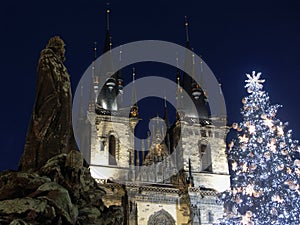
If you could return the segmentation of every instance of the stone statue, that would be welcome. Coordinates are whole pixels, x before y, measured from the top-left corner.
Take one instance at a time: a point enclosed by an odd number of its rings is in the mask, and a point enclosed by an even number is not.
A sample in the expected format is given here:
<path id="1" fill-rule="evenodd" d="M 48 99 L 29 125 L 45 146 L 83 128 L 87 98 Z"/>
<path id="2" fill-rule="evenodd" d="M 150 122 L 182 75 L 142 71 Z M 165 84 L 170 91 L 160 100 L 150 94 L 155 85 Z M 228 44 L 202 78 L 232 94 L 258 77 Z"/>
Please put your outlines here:
<path id="1" fill-rule="evenodd" d="M 47 160 L 60 153 L 67 153 L 77 148 L 73 133 L 71 112 L 72 114 L 72 96 L 70 86 L 70 79 L 66 68 L 63 63 L 65 60 L 65 45 L 63 40 L 60 37 L 56 36 L 50 39 L 45 49 L 41 51 L 40 58 L 38 64 L 38 74 L 36 92 L 36 97 L 33 109 L 32 116 L 27 134 L 26 141 L 23 154 L 19 164 L 19 170 L 25 171 L 30 170 L 36 170 L 43 166 L 47 161 Z"/>

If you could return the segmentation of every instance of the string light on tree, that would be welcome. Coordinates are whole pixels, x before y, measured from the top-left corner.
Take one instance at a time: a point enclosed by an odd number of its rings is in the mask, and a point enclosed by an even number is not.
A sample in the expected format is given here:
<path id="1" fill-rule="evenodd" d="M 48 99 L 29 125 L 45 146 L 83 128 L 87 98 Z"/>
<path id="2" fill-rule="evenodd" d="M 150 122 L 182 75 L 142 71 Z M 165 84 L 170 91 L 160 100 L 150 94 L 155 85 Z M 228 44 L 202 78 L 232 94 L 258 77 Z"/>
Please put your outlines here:
<path id="1" fill-rule="evenodd" d="M 237 166 L 238 166 L 236 162 L 232 162 L 232 170 L 235 171 L 237 170 Z"/>
<path id="2" fill-rule="evenodd" d="M 252 184 L 250 184 L 246 187 L 246 191 L 245 189 L 246 193 L 246 195 L 252 196 L 255 192 L 254 187 Z"/>
<path id="3" fill-rule="evenodd" d="M 271 142 L 267 144 L 267 147 L 273 152 L 277 151 L 276 150 L 276 144 L 273 142 Z"/>
<path id="4" fill-rule="evenodd" d="M 241 143 L 247 143 L 249 139 L 245 134 L 244 135 L 239 137 Z"/>
<path id="5" fill-rule="evenodd" d="M 250 134 L 254 134 L 256 130 L 255 126 L 253 125 L 249 125 L 248 129 Z"/>
<path id="6" fill-rule="evenodd" d="M 238 123 L 234 123 L 232 127 L 237 134 L 237 138 L 231 141 L 228 147 L 227 153 L 229 162 L 231 165 L 231 191 L 222 193 L 221 198 L 227 211 L 220 225 L 251 225 L 267 225 L 271 224 L 278 225 L 294 225 L 299 224 L 300 218 L 300 192 L 299 188 L 300 180 L 300 160 L 295 158 L 300 152 L 297 141 L 292 140 L 291 131 L 284 131 L 286 125 L 276 118 L 277 110 L 281 107 L 278 105 L 271 105 L 269 96 L 263 89 L 263 84 L 265 80 L 261 79 L 261 73 L 253 72 L 247 75 L 245 87 L 249 95 L 244 97 L 242 101 L 243 105 L 241 113 L 244 121 Z"/>
<path id="7" fill-rule="evenodd" d="M 283 127 L 279 126 L 277 128 L 278 136 L 283 136 L 284 134 Z"/>
<path id="8" fill-rule="evenodd" d="M 273 120 L 268 118 L 267 117 L 264 121 L 264 125 L 270 128 L 274 127 L 273 126 Z"/>

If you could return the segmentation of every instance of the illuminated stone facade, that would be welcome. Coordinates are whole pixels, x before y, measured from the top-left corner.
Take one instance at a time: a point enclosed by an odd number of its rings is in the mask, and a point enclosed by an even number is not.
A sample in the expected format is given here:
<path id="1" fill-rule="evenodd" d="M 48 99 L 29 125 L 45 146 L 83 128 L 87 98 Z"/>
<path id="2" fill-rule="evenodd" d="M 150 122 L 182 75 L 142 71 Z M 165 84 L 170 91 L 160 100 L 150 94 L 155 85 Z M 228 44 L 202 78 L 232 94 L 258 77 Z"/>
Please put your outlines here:
<path id="1" fill-rule="evenodd" d="M 211 125 L 204 126 L 182 122 L 180 127 L 181 131 L 180 141 L 178 140 L 177 152 L 173 152 L 172 156 L 161 161 L 151 164 L 149 155 L 154 155 L 159 143 L 162 149 L 167 149 L 164 140 L 157 134 L 158 140 L 151 141 L 150 149 L 145 149 L 146 155 L 138 160 L 134 157 L 134 149 L 130 148 L 134 139 L 131 131 L 139 121 L 135 118 L 123 118 L 97 114 L 90 111 L 89 116 L 92 131 L 90 167 L 92 175 L 107 192 L 109 196 L 103 201 L 107 206 L 116 205 L 121 205 L 125 206 L 127 225 L 152 225 L 161 220 L 161 224 L 173 224 L 177 225 L 192 224 L 215 224 L 223 214 L 223 206 L 218 204 L 216 194 L 229 188 L 230 182 L 226 157 L 224 135 L 227 131 L 227 127 L 215 127 Z M 176 124 L 171 130 L 176 138 Z M 143 166 L 137 166 L 139 160 L 143 161 Z"/>

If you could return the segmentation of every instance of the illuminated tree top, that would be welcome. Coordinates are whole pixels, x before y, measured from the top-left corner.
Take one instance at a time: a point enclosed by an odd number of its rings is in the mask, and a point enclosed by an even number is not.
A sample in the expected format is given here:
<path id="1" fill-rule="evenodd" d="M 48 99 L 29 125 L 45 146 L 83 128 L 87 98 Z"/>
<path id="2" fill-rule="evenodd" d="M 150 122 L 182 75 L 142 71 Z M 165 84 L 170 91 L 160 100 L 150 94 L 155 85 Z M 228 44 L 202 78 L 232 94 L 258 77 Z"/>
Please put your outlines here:
<path id="1" fill-rule="evenodd" d="M 260 72 L 256 74 L 255 70 L 254 72 L 253 70 L 252 75 L 248 74 L 245 75 L 249 78 L 244 82 L 248 83 L 245 85 L 245 88 L 248 88 L 248 92 L 251 93 L 253 91 L 261 90 L 263 87 L 262 83 L 266 82 L 264 81 L 266 80 L 262 80 L 260 79 L 261 73 L 262 72 Z"/>

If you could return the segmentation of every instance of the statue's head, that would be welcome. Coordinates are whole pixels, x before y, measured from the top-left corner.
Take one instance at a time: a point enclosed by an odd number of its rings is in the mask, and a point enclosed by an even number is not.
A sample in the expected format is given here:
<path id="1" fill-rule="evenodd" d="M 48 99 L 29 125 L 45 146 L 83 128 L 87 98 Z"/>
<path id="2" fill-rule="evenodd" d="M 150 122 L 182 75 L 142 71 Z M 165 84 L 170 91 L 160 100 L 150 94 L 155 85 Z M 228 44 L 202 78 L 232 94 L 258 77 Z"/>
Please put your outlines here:
<path id="1" fill-rule="evenodd" d="M 65 44 L 63 40 L 58 36 L 55 36 L 51 38 L 48 43 L 46 47 L 47 48 L 51 49 L 57 56 L 58 57 L 62 60 L 60 61 L 65 61 Z"/>

